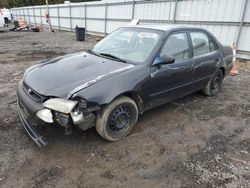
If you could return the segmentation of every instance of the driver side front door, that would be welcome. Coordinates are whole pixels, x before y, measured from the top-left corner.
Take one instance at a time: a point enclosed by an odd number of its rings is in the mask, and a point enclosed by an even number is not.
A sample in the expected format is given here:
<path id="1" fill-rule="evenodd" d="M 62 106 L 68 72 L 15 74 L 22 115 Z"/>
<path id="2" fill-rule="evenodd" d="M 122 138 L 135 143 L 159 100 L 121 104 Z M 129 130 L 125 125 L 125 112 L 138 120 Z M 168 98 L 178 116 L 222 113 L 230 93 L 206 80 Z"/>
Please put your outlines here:
<path id="1" fill-rule="evenodd" d="M 157 61 L 157 58 L 161 57 L 165 55 L 170 56 L 175 58 L 175 63 L 171 64 L 156 66 L 152 66 L 150 72 L 151 70 L 151 76 L 149 84 L 149 93 L 150 93 L 149 97 L 150 101 L 149 104 L 150 108 L 163 104 L 177 98 L 188 94 L 192 92 L 192 87 L 193 65 L 193 61 L 191 57 L 191 53 L 190 46 L 188 38 L 188 34 L 185 32 L 180 32 L 171 34 L 167 39 L 155 61 Z"/>

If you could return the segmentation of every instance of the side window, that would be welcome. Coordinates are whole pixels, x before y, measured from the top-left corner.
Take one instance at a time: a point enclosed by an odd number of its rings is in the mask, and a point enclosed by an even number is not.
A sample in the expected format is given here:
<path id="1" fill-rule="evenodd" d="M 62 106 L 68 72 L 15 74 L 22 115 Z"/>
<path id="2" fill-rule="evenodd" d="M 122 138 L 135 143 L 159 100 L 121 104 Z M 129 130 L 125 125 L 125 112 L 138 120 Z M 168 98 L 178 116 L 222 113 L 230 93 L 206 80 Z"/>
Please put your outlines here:
<path id="1" fill-rule="evenodd" d="M 213 41 L 211 39 L 210 42 L 210 52 L 216 51 L 217 50 L 215 45 Z"/>
<path id="2" fill-rule="evenodd" d="M 187 35 L 186 33 L 178 33 L 174 34 L 169 37 L 164 45 L 160 54 L 161 57 L 165 55 L 173 57 L 177 60 L 175 61 L 178 62 L 188 59 L 189 59 L 189 49 Z"/>
<path id="3" fill-rule="evenodd" d="M 193 57 L 198 56 L 210 53 L 211 52 L 216 50 L 215 44 L 211 41 L 205 33 L 199 32 L 192 32 L 190 33 L 193 46 Z"/>

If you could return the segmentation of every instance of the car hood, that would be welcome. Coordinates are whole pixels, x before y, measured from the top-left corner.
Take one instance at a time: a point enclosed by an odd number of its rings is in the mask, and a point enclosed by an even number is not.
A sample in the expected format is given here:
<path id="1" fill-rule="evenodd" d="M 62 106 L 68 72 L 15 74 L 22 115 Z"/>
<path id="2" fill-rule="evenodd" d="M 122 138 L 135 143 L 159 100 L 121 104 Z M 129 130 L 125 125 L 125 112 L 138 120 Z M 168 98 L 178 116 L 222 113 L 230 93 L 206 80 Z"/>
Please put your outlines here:
<path id="1" fill-rule="evenodd" d="M 84 52 L 83 53 L 79 53 L 56 58 L 34 66 L 28 69 L 27 70 L 24 76 L 24 81 L 27 85 L 40 94 L 46 96 L 52 96 L 57 97 L 68 98 L 78 91 L 90 86 L 96 83 L 116 75 L 133 68 L 134 65 L 124 63 L 117 61 L 115 61 L 97 56 Z"/>

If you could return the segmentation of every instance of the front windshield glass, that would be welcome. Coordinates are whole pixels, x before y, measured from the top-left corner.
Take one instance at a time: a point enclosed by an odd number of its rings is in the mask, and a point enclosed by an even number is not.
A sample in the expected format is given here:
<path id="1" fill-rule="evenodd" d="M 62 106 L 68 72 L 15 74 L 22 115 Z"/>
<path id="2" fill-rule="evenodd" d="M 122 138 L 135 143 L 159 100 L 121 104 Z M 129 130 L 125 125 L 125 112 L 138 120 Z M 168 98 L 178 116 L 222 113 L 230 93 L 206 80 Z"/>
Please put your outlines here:
<path id="1" fill-rule="evenodd" d="M 138 64 L 145 62 L 152 52 L 153 50 L 156 46 L 161 37 L 161 32 L 147 29 L 131 28 L 120 28 L 114 32 L 109 35 L 101 41 L 98 43 L 96 45 L 93 49 L 94 52 L 99 54 L 110 55 L 121 59 L 130 62 Z"/>

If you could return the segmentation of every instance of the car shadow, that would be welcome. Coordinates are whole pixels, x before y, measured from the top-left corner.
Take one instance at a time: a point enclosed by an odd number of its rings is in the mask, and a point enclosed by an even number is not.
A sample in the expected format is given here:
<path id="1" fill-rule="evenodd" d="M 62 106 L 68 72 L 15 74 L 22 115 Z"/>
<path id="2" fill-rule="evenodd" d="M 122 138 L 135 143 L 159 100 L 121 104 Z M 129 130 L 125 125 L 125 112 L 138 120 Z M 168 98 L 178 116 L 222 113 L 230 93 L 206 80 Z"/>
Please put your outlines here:
<path id="1" fill-rule="evenodd" d="M 149 110 L 145 112 L 141 115 L 139 116 L 138 121 L 136 126 L 132 132 L 132 135 L 140 132 L 151 127 L 156 126 L 157 122 L 161 120 L 162 121 L 164 121 L 164 117 L 169 113 L 170 114 L 171 112 L 171 115 L 173 111 L 181 112 L 181 109 L 187 105 L 191 105 L 198 99 L 202 100 L 208 98 L 205 96 L 200 92 L 196 92 L 178 99 L 174 100 L 170 102 L 159 106 Z M 170 117 L 171 119 L 175 117 Z"/>

